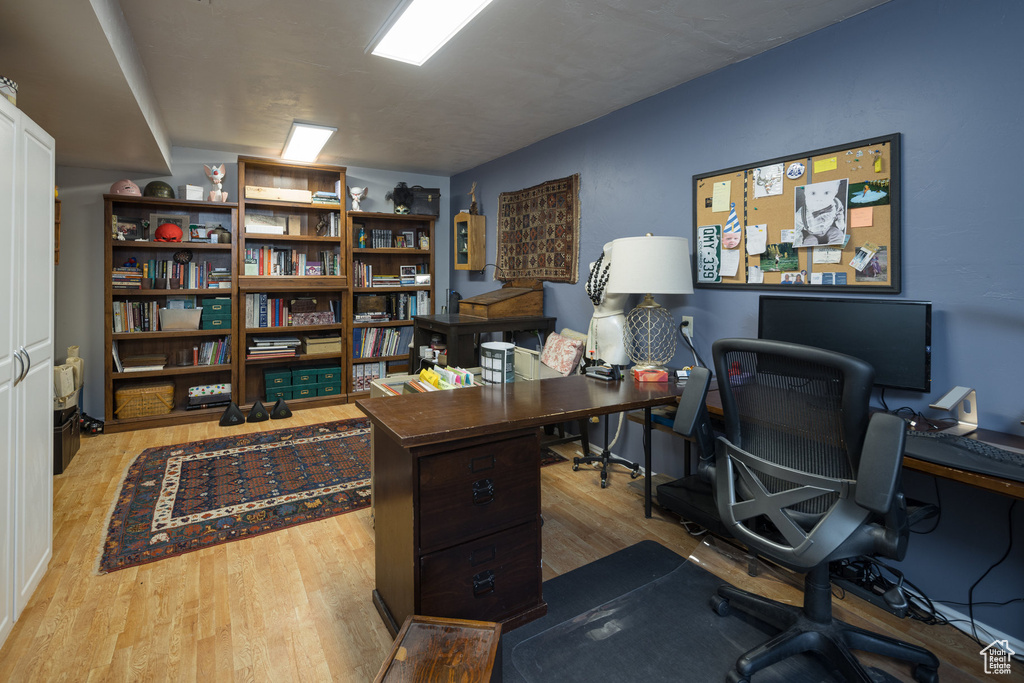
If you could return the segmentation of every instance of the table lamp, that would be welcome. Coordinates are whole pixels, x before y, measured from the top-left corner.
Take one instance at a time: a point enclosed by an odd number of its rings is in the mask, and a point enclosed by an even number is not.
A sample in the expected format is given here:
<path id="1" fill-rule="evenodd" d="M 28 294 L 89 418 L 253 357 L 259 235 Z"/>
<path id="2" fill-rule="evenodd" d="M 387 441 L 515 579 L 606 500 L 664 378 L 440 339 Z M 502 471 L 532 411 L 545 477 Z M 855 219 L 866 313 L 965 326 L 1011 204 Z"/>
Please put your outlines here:
<path id="1" fill-rule="evenodd" d="M 674 357 L 676 346 L 676 327 L 671 313 L 654 300 L 653 294 L 691 294 L 693 290 L 688 239 L 681 237 L 648 235 L 617 239 L 612 242 L 613 261 L 606 288 L 609 294 L 630 293 L 645 294 L 643 301 L 628 313 L 625 320 L 624 339 L 627 354 L 637 367 L 662 367 Z"/>

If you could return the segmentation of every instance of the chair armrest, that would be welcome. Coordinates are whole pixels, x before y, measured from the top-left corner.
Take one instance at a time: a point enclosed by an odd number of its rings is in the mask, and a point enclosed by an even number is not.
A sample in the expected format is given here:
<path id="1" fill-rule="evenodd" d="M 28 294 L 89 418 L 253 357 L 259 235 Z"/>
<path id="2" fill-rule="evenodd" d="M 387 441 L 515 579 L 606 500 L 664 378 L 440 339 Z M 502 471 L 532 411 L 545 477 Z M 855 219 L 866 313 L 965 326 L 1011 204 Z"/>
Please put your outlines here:
<path id="1" fill-rule="evenodd" d="M 870 419 L 863 444 L 857 476 L 855 499 L 856 503 L 867 509 L 880 514 L 888 512 L 893 503 L 901 466 L 906 437 L 906 423 L 901 418 L 885 413 L 875 413 Z"/>
<path id="2" fill-rule="evenodd" d="M 705 404 L 710 384 L 711 373 L 708 368 L 697 367 L 692 369 L 680 399 L 672 429 L 685 437 L 694 439 L 697 443 L 699 455 L 702 460 L 711 460 L 714 456 L 714 438 L 710 425 L 710 418 Z"/>

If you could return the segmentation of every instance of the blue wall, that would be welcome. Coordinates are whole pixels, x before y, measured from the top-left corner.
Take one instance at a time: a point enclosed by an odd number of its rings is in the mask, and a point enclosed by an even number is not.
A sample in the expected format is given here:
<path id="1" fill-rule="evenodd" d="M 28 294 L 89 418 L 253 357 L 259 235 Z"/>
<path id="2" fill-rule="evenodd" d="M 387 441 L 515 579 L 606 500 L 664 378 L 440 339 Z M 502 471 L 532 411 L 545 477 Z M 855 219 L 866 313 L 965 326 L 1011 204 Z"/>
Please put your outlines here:
<path id="1" fill-rule="evenodd" d="M 938 418 L 944 415 L 926 408 L 954 384 L 976 387 L 982 427 L 1024 435 L 1024 368 L 1019 351 L 1024 338 L 1024 230 L 1019 200 L 1022 175 L 1018 158 L 1024 144 L 1022 60 L 1018 35 L 1024 24 L 1024 4 L 1016 0 L 992 0 L 979 4 L 944 0 L 894 0 L 874 10 L 686 84 L 451 178 L 452 211 L 468 208 L 467 190 L 475 180 L 481 212 L 487 216 L 487 262 L 494 262 L 497 195 L 577 172 L 581 174 L 582 231 L 579 284 L 546 284 L 545 313 L 558 316 L 558 326 L 586 331 L 592 309 L 583 287 L 588 267 L 609 239 L 646 233 L 692 235 L 692 175 L 899 131 L 903 136 L 903 298 L 933 301 L 933 391 L 929 394 L 887 391 L 889 407 L 908 405 Z M 1006 548 L 1008 499 L 947 481 L 939 482 L 944 510 L 941 526 L 930 536 L 914 537 L 905 565 L 909 577 L 934 598 L 966 600 L 967 589 Z M 662 299 L 678 315 L 694 315 L 697 348 L 707 359 L 712 341 L 724 336 L 756 336 L 757 293 L 699 290 L 692 296 Z M 1024 575 L 1024 543 L 1018 543 L 1008 560 L 977 588 L 974 600 L 1001 600 L 1020 596 L 1020 576 Z M 984 622 L 1024 640 L 1024 606 L 974 611 Z M 452 288 L 467 296 L 497 289 L 489 267 L 485 274 L 451 273 Z M 668 436 L 657 435 L 654 470 L 679 474 L 680 446 Z M 636 460 L 641 454 L 639 427 L 627 424 L 615 450 Z M 936 500 L 935 480 L 908 472 L 907 489 L 927 500 Z M 1024 526 L 1024 504 L 1015 511 L 1017 535 Z M 676 365 L 686 359 L 680 348 Z"/>

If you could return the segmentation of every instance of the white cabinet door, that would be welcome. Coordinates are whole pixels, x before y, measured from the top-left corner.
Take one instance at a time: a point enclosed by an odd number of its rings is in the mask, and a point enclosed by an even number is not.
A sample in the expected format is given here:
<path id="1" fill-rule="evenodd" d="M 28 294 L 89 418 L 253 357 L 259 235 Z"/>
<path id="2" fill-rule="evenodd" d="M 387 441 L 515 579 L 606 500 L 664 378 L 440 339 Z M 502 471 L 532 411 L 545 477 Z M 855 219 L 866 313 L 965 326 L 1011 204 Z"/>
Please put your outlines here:
<path id="1" fill-rule="evenodd" d="M 12 385 L 21 369 L 20 363 L 14 359 L 14 304 L 15 300 L 14 215 L 15 151 L 18 126 L 18 112 L 12 107 L 0 106 L 0 644 L 14 627 L 14 566 L 13 562 L 14 482 L 14 433 L 12 413 Z"/>
<path id="2" fill-rule="evenodd" d="M 15 264 L 18 320 L 15 329 L 15 340 L 30 362 L 23 380 L 14 388 L 15 478 L 14 544 L 15 564 L 15 618 L 22 611 L 45 572 L 52 552 L 52 481 L 53 471 L 52 442 L 53 345 L 54 141 L 48 134 L 26 117 L 18 143 L 16 185 L 16 202 L 22 206 L 21 221 L 16 221 L 14 255 L 21 265 Z"/>

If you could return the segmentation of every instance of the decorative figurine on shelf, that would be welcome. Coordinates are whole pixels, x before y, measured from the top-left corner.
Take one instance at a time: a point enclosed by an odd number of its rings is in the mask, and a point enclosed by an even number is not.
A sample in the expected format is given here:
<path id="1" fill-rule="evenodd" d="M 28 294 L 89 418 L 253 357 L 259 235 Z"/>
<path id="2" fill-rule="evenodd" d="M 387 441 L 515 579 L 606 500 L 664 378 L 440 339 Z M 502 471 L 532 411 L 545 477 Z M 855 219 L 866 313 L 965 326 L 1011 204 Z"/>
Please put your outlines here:
<path id="1" fill-rule="evenodd" d="M 225 166 L 223 163 L 219 166 L 212 167 L 204 164 L 206 174 L 213 185 L 213 188 L 209 194 L 208 201 L 215 202 L 226 202 L 228 199 L 228 193 L 222 191 L 222 184 L 225 177 Z"/>
<path id="2" fill-rule="evenodd" d="M 385 199 L 393 202 L 395 214 L 409 214 L 413 199 L 413 193 L 411 188 L 409 188 L 405 182 L 399 182 L 396 186 L 393 191 L 387 193 Z"/>
<path id="3" fill-rule="evenodd" d="M 368 187 L 350 187 L 347 189 L 352 200 L 352 211 L 361 211 L 360 202 L 368 196 Z"/>
<path id="4" fill-rule="evenodd" d="M 327 214 L 322 214 L 319 218 L 316 228 L 316 236 L 326 236 L 329 226 L 329 220 Z"/>
<path id="5" fill-rule="evenodd" d="M 470 191 L 468 193 L 471 199 L 471 204 L 468 212 L 472 215 L 478 215 L 478 210 L 476 197 L 475 192 L 477 186 L 477 182 L 473 181 Z"/>
<path id="6" fill-rule="evenodd" d="M 359 229 L 358 238 L 358 244 L 359 248 L 366 248 L 366 235 L 365 230 L 363 225 L 360 225 Z"/>

